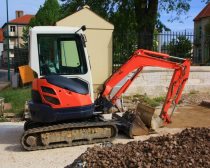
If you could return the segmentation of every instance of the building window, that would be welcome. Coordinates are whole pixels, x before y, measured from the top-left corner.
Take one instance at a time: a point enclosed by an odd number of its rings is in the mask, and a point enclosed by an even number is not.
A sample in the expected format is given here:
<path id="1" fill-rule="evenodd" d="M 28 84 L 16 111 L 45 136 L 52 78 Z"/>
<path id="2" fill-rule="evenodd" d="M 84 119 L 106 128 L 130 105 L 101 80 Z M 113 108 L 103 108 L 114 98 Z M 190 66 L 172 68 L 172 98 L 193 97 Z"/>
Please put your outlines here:
<path id="1" fill-rule="evenodd" d="M 15 32 L 15 26 L 10 26 L 10 32 Z"/>

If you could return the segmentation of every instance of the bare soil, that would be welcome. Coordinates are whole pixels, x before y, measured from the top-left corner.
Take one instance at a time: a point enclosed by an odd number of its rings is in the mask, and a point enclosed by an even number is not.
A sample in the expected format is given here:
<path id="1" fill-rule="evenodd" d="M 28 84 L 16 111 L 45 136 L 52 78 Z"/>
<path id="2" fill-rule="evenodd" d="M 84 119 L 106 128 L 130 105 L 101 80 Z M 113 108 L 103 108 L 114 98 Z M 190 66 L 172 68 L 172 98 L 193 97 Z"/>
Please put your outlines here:
<path id="1" fill-rule="evenodd" d="M 200 106 L 182 106 L 184 107 L 179 107 L 176 111 L 172 117 L 172 123 L 166 126 L 169 128 L 181 128 L 198 127 L 209 127 L 210 129 L 210 108 L 208 108 Z"/>
<path id="2" fill-rule="evenodd" d="M 196 92 L 188 94 L 183 94 L 180 102 L 182 105 L 200 105 L 203 100 L 210 100 L 210 93 L 206 92 L 208 93 L 203 93 Z"/>

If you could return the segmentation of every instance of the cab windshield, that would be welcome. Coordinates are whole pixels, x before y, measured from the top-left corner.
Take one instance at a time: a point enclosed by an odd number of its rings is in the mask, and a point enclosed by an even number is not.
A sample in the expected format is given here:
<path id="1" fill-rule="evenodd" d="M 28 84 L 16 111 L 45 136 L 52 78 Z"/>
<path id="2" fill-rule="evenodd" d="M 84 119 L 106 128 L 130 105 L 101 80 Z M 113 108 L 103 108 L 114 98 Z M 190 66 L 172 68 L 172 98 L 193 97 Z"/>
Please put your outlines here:
<path id="1" fill-rule="evenodd" d="M 55 74 L 66 75 L 71 75 L 84 74 L 87 72 L 87 68 L 85 56 L 82 42 L 80 36 L 76 34 L 68 35 L 54 34 L 50 35 L 52 34 L 45 35 L 39 34 L 37 35 L 38 43 L 39 64 L 40 68 L 40 75 L 44 76 L 47 75 Z"/>

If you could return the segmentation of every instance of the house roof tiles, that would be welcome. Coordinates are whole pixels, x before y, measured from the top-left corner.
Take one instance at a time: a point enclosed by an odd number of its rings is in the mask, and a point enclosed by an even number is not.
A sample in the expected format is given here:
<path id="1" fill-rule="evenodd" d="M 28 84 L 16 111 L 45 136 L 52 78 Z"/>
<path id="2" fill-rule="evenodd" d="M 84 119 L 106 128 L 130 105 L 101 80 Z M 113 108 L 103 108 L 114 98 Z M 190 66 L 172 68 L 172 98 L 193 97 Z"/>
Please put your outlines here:
<path id="1" fill-rule="evenodd" d="M 210 3 L 208 3 L 203 9 L 194 19 L 194 21 L 198 21 L 202 19 L 203 18 L 210 17 Z"/>
<path id="2" fill-rule="evenodd" d="M 20 17 L 9 21 L 9 23 L 23 24 L 29 24 L 30 20 L 34 17 L 34 15 L 30 15 L 26 14 L 28 15 L 24 15 Z"/>

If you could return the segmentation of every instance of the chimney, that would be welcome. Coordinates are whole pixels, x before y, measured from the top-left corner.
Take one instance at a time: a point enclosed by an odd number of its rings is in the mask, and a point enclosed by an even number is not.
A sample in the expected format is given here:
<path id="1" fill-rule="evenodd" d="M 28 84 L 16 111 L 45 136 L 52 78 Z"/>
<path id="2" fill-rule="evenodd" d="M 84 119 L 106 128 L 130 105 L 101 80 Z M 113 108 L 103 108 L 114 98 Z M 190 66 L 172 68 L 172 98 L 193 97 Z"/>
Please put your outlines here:
<path id="1" fill-rule="evenodd" d="M 24 11 L 19 11 L 21 10 L 17 11 L 16 12 L 16 18 L 22 17 L 24 13 L 22 12 Z"/>

